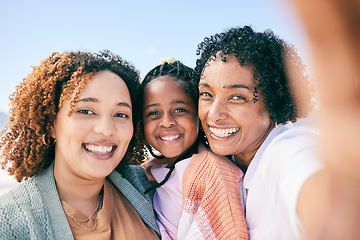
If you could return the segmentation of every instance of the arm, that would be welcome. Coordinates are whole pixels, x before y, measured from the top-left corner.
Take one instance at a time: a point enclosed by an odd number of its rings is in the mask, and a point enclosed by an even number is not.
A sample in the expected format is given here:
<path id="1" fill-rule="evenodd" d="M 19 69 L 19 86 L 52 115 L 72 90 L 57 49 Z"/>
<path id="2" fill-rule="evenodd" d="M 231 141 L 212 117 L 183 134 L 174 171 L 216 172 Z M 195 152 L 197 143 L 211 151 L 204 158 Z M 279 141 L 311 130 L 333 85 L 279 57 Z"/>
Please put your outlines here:
<path id="1" fill-rule="evenodd" d="M 360 190 L 359 186 L 360 180 L 360 149 L 359 145 L 360 127 L 360 32 L 359 24 L 360 20 L 360 2 L 355 0 L 342 1 L 338 0 L 293 0 L 307 31 L 312 51 L 312 56 L 315 77 L 319 87 L 319 98 L 321 106 L 319 114 L 321 125 L 319 126 L 322 136 L 321 142 L 324 170 L 315 174 L 306 181 L 300 193 L 297 208 L 299 216 L 311 239 L 360 239 L 360 230 L 357 225 L 360 221 Z"/>

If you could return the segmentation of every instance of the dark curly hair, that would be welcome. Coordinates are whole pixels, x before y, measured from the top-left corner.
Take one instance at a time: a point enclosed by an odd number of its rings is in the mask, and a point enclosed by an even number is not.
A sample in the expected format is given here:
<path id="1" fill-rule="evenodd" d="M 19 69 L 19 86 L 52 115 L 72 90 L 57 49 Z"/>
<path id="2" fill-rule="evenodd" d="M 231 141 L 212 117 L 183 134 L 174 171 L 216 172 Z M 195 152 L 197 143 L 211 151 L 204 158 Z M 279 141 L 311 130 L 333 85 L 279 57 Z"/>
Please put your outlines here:
<path id="1" fill-rule="evenodd" d="M 51 136 L 51 128 L 55 120 L 57 113 L 62 106 L 64 100 L 70 100 L 73 93 L 75 96 L 70 103 L 70 109 L 69 116 L 73 111 L 73 107 L 81 91 L 85 87 L 87 82 L 98 72 L 104 70 L 109 70 L 120 76 L 124 81 L 128 88 L 131 98 L 133 109 L 137 109 L 136 102 L 136 95 L 140 82 L 139 72 L 132 65 L 106 50 L 99 53 L 77 52 L 54 53 L 46 59 L 42 61 L 40 65 L 33 68 L 32 72 L 16 87 L 16 91 L 10 96 L 10 117 L 8 122 L 0 133 L 1 137 L 0 145 L 1 157 L 1 165 L 2 169 L 6 168 L 10 175 L 15 175 L 18 182 L 25 180 L 40 172 L 47 167 L 53 162 L 55 155 L 55 147 L 54 140 Z M 131 140 L 125 156 L 117 167 L 119 169 L 124 165 L 132 163 L 141 163 L 137 160 L 143 158 L 143 150 L 138 142 L 136 124 L 134 124 L 134 135 Z M 133 111 L 133 123 L 137 123 L 140 118 L 137 111 Z M 9 162 L 12 166 L 7 166 Z"/>
<path id="2" fill-rule="evenodd" d="M 241 28 L 232 28 L 224 32 L 205 38 L 203 42 L 199 44 L 196 54 L 201 56 L 196 62 L 196 64 L 193 81 L 198 84 L 205 68 L 207 67 L 209 61 L 214 61 L 216 57 L 220 57 L 222 61 L 226 61 L 226 55 L 234 53 L 241 66 L 249 66 L 253 68 L 256 86 L 254 90 L 254 102 L 258 101 L 258 93 L 263 96 L 265 106 L 270 115 L 270 119 L 279 125 L 288 121 L 296 122 L 297 118 L 302 117 L 306 117 L 314 105 L 313 99 L 314 95 L 313 83 L 310 78 L 305 72 L 305 67 L 293 46 L 288 44 L 274 34 L 270 29 L 263 32 L 256 32 L 249 26 L 245 26 Z M 292 90 L 300 85 L 303 91 L 298 93 Z"/>

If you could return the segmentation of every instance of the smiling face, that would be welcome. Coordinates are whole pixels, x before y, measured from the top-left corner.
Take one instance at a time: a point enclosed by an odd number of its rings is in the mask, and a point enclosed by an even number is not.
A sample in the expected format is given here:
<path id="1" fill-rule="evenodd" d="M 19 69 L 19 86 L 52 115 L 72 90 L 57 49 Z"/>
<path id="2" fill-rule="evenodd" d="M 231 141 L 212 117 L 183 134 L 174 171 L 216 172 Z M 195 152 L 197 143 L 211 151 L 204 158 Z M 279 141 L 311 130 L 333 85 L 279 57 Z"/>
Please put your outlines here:
<path id="1" fill-rule="evenodd" d="M 187 150 L 196 140 L 198 132 L 198 121 L 196 108 L 191 97 L 185 92 L 183 87 L 179 82 L 168 76 L 163 76 L 149 82 L 145 89 L 144 112 L 143 114 L 144 130 L 146 138 L 150 145 L 160 152 L 163 155 L 168 158 L 175 158 Z M 169 161 L 169 165 L 173 162 Z"/>
<path id="2" fill-rule="evenodd" d="M 123 157 L 127 149 L 133 134 L 132 113 L 132 107 L 128 89 L 124 81 L 117 75 L 107 70 L 99 72 L 91 79 L 87 83 L 86 87 L 82 89 L 73 109 L 75 111 L 68 117 L 71 99 L 65 101 L 57 114 L 52 131 L 52 137 L 56 139 L 55 154 L 55 165 L 54 169 L 55 175 L 61 174 L 62 177 L 77 177 L 85 179 L 91 179 L 104 178 L 114 170 Z"/>
<path id="3" fill-rule="evenodd" d="M 259 100 L 254 103 L 253 96 L 255 84 L 253 78 L 253 72 L 251 67 L 247 66 L 241 66 L 234 55 L 228 55 L 225 62 L 221 61 L 219 56 L 215 61 L 208 62 L 210 63 L 204 70 L 203 75 L 199 83 L 199 91 L 200 95 L 199 102 L 199 117 L 202 123 L 202 126 L 207 137 L 211 148 L 216 154 L 223 155 L 235 155 L 235 158 L 240 159 L 256 150 L 266 134 L 270 126 L 270 121 L 269 114 L 266 110 L 260 93 Z M 244 164 L 249 164 L 249 161 Z"/>

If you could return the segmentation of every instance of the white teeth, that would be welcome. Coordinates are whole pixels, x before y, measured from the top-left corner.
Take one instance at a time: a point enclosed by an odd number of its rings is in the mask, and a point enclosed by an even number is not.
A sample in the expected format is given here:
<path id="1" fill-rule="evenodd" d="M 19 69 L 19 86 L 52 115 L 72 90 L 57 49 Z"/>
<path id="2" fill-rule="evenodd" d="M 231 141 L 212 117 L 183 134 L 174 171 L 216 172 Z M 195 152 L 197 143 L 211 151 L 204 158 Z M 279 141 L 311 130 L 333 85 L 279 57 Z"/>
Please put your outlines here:
<path id="1" fill-rule="evenodd" d="M 217 137 L 223 138 L 227 137 L 236 132 L 239 131 L 240 128 L 229 128 L 225 129 L 217 128 L 210 127 L 210 131 Z"/>
<path id="2" fill-rule="evenodd" d="M 172 140 L 177 139 L 181 136 L 179 135 L 174 135 L 172 136 L 168 136 L 160 137 L 161 140 L 171 141 Z"/>
<path id="3" fill-rule="evenodd" d="M 85 148 L 89 151 L 95 152 L 99 154 L 106 154 L 112 151 L 113 147 L 111 146 L 106 146 L 90 145 L 85 145 Z"/>

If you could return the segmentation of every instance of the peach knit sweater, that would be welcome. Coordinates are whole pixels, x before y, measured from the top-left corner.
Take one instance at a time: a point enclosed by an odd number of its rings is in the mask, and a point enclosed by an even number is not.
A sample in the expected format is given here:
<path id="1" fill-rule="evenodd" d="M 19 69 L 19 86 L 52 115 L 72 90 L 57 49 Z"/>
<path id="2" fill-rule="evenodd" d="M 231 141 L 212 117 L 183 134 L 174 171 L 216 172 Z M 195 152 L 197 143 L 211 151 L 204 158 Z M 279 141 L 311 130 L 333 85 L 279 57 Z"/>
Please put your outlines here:
<path id="1" fill-rule="evenodd" d="M 241 204 L 239 188 L 239 182 L 242 181 L 243 174 L 239 168 L 226 158 L 217 155 L 207 150 L 200 145 L 198 154 L 194 154 L 191 158 L 190 162 L 185 171 L 183 177 L 183 183 L 182 187 L 183 193 L 183 203 L 182 212 L 178 228 L 177 239 L 207 239 L 225 239 L 229 240 L 234 239 L 239 239 L 243 240 L 248 239 L 248 233 L 245 219 Z M 152 166 L 165 163 L 163 158 L 159 162 L 155 159 L 147 165 L 147 171 Z M 148 176 L 151 181 L 152 176 Z"/>

